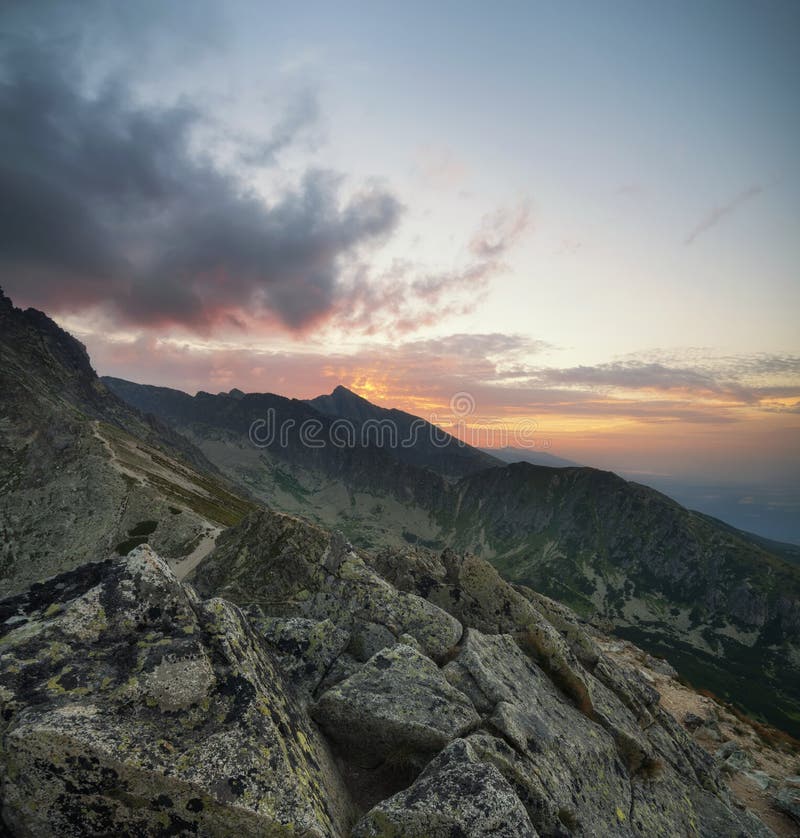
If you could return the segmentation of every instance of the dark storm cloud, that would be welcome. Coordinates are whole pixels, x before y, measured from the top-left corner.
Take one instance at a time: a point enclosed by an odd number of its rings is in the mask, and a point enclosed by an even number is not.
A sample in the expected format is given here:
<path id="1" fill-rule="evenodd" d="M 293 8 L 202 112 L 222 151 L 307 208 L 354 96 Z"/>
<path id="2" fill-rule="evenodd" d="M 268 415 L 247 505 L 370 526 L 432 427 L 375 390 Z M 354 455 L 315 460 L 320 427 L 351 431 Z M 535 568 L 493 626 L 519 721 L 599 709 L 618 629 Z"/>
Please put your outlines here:
<path id="1" fill-rule="evenodd" d="M 341 203 L 341 178 L 327 171 L 308 171 L 299 185 L 270 204 L 241 185 L 240 181 L 191 151 L 192 131 L 204 117 L 189 105 L 157 109 L 134 102 L 124 83 L 107 83 L 91 96 L 83 91 L 63 52 L 3 44 L 0 67 L 0 269 L 5 287 L 53 310 L 99 304 L 121 321 L 139 325 L 176 323 L 199 329 L 249 316 L 274 317 L 290 328 L 299 330 L 325 317 L 339 304 L 342 261 L 394 230 L 402 210 L 396 198 L 374 186 Z M 287 114 L 258 153 L 261 162 L 270 162 L 314 116 L 314 99 L 308 99 Z"/>

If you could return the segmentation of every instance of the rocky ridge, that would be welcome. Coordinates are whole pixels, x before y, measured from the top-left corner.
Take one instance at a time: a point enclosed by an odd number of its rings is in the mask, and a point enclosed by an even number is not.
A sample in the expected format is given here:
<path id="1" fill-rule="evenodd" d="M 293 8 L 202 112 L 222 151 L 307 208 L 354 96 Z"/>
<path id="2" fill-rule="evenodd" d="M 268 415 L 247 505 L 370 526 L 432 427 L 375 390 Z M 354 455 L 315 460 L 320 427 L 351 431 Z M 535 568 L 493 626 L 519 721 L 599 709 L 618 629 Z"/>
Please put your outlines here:
<path id="1" fill-rule="evenodd" d="M 360 428 L 367 422 L 391 422 L 403 429 L 415 417 L 375 406 L 343 388 L 305 404 L 270 394 L 189 394 L 107 378 L 109 386 L 133 404 L 153 412 L 193 441 L 225 474 L 270 507 L 309 518 L 323 526 L 343 530 L 355 545 L 368 549 L 408 544 L 476 553 L 494 564 L 507 580 L 536 589 L 609 626 L 654 653 L 668 656 L 686 678 L 742 705 L 745 710 L 800 737 L 796 708 L 800 697 L 800 569 L 772 544 L 683 507 L 656 491 L 594 468 L 552 468 L 520 462 L 498 467 L 470 456 L 462 463 L 452 457 L 453 440 L 442 451 L 447 461 L 437 460 L 425 446 L 305 446 L 298 429 L 303 422 L 319 423 L 321 439 L 329 439 L 331 417 L 346 418 Z M 246 436 L 252 422 L 269 414 L 290 429 L 284 443 L 255 447 Z"/>
<path id="2" fill-rule="evenodd" d="M 661 706 L 651 683 L 608 658 L 569 610 L 529 590 L 512 588 L 486 563 L 476 557 L 403 551 L 359 555 L 344 539 L 294 518 L 264 510 L 223 533 L 216 548 L 185 583 L 146 545 L 126 557 L 92 563 L 41 583 L 1 604 L 2 818 L 15 835 L 147 834 L 337 836 L 457 836 L 770 835 L 770 831 L 733 801 L 714 761 Z"/>

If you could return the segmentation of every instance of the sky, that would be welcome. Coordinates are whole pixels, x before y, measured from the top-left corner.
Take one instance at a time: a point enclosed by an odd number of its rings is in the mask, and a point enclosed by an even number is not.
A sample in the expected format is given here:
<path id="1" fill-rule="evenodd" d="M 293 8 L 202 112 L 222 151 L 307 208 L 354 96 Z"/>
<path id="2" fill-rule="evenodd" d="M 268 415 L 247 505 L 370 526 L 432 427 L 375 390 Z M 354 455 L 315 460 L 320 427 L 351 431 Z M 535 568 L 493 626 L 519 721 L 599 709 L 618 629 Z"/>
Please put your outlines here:
<path id="1" fill-rule="evenodd" d="M 450 428 L 458 419 L 472 442 L 521 444 L 693 495 L 695 506 L 723 503 L 763 532 L 800 541 L 800 50 L 800 3 L 766 2 L 479 2 L 393 3 L 142 2 L 127 4 L 27 1 L 2 4 L 0 28 L 0 283 L 16 304 L 44 309 L 85 343 L 99 373 L 192 391 L 240 389 L 311 398 L 341 383 L 381 405 L 403 408 Z"/>

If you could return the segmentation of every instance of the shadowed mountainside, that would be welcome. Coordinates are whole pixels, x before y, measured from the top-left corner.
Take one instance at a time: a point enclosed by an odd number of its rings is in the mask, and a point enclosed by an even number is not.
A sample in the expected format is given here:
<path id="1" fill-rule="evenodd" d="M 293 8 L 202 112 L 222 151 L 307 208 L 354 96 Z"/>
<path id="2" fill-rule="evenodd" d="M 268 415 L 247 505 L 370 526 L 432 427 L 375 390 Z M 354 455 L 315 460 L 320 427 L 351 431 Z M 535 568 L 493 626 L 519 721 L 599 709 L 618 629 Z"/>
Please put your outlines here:
<path id="1" fill-rule="evenodd" d="M 307 402 L 323 415 L 350 421 L 367 441 L 374 441 L 389 429 L 396 435 L 397 442 L 392 448 L 392 453 L 399 461 L 415 466 L 427 468 L 446 477 L 459 478 L 493 466 L 502 465 L 502 460 L 488 452 L 473 447 L 460 441 L 425 420 L 403 411 L 378 407 L 344 387 L 339 385 L 328 395 L 319 396 Z"/>

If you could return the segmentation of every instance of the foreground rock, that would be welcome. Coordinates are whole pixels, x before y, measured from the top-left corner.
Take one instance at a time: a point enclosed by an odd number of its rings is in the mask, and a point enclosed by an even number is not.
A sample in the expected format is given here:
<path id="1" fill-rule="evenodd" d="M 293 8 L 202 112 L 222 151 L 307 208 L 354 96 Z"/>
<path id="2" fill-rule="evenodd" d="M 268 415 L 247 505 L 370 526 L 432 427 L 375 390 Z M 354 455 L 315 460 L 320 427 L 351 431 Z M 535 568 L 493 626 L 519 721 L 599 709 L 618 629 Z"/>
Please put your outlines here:
<path id="1" fill-rule="evenodd" d="M 537 834 L 520 800 L 498 770 L 480 759 L 467 741 L 458 739 L 434 759 L 412 786 L 376 806 L 355 828 L 352 838 L 382 838 L 389 835 L 407 836 L 411 838 L 449 838 L 463 835 L 499 838 L 534 838 Z"/>
<path id="2" fill-rule="evenodd" d="M 402 754 L 406 760 L 421 759 L 421 765 L 451 741 L 479 724 L 480 718 L 468 697 L 450 685 L 434 662 L 409 646 L 397 645 L 374 656 L 357 672 L 325 693 L 312 712 L 329 736 L 354 750 L 364 750 L 365 744 L 369 754 L 384 758 Z"/>
<path id="3" fill-rule="evenodd" d="M 142 546 L 125 559 L 89 565 L 32 588 L 25 596 L 3 602 L 3 653 L 0 680 L 3 726 L 3 818 L 16 836 L 221 834 L 330 836 L 346 829 L 348 796 L 332 766 L 327 747 L 284 686 L 277 667 L 236 607 L 220 599 L 201 604 L 150 549 Z"/>
<path id="4" fill-rule="evenodd" d="M 1 605 L 0 719 L 3 820 L 16 836 L 114 835 L 295 836 L 310 838 L 537 836 L 769 836 L 757 819 L 732 804 L 717 765 L 662 708 L 653 687 L 606 657 L 569 611 L 529 590 L 510 587 L 489 566 L 475 558 L 406 552 L 376 558 L 358 555 L 346 542 L 295 519 L 263 511 L 227 532 L 194 576 L 204 601 L 145 546 L 118 560 L 93 563 L 31 588 Z"/>

